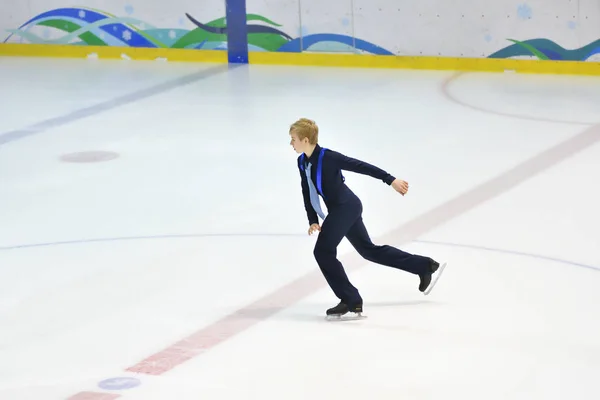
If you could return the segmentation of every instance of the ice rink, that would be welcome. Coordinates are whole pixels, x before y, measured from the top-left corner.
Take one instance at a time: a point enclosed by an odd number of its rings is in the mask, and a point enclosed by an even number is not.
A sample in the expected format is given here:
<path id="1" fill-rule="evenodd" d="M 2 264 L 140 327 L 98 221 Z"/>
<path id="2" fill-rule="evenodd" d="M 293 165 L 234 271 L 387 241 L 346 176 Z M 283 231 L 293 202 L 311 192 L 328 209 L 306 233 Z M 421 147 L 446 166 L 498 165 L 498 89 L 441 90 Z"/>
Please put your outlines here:
<path id="1" fill-rule="evenodd" d="M 590 400 L 600 398 L 600 320 L 600 77 L 261 66 L 180 63 L 20 58 L 0 58 L 0 400 L 196 400 L 200 399 L 487 400 Z M 432 294 L 424 296 L 417 290 L 418 277 L 363 261 L 345 240 L 337 253 L 364 299 L 364 321 L 325 322 L 324 311 L 338 302 L 325 282 L 312 255 L 316 236 L 308 236 L 295 153 L 289 143 L 288 126 L 302 116 L 319 123 L 321 145 L 376 165 L 411 184 L 405 198 L 380 181 L 345 171 L 346 182 L 363 201 L 365 222 L 374 241 L 449 262 Z"/>

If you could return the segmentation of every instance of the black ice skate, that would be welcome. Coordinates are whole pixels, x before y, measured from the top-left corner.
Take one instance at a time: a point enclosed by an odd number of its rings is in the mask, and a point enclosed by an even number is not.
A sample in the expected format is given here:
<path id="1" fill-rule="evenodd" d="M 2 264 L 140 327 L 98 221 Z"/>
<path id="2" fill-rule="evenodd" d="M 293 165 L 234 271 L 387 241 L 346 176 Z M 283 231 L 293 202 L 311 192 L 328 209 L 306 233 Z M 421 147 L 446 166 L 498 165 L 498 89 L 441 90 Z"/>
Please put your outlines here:
<path id="1" fill-rule="evenodd" d="M 339 304 L 331 308 L 326 311 L 327 316 L 326 319 L 331 321 L 346 320 L 352 320 L 361 319 L 367 317 L 362 315 L 363 310 L 362 308 L 362 304 L 350 307 L 341 301 Z"/>
<path id="2" fill-rule="evenodd" d="M 419 291 L 424 292 L 425 295 L 428 295 L 430 293 L 437 282 L 446 265 L 445 261 L 441 266 L 441 269 L 439 263 L 432 259 L 431 260 L 430 267 L 428 273 L 423 274 L 419 275 L 420 281 L 419 287 Z M 432 284 L 432 276 L 438 271 L 436 278 Z"/>

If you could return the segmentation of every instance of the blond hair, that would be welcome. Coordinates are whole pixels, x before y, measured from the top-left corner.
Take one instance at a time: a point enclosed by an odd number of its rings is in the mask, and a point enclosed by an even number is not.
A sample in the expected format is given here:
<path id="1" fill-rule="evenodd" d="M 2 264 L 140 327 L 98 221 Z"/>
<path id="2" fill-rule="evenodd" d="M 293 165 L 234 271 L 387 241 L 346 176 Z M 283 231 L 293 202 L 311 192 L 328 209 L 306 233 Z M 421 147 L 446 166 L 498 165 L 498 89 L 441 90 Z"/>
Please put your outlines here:
<path id="1" fill-rule="evenodd" d="M 318 133 L 319 129 L 315 121 L 305 118 L 301 118 L 293 123 L 290 127 L 289 134 L 295 133 L 301 141 L 302 140 L 307 137 L 310 144 L 316 144 L 318 141 Z"/>

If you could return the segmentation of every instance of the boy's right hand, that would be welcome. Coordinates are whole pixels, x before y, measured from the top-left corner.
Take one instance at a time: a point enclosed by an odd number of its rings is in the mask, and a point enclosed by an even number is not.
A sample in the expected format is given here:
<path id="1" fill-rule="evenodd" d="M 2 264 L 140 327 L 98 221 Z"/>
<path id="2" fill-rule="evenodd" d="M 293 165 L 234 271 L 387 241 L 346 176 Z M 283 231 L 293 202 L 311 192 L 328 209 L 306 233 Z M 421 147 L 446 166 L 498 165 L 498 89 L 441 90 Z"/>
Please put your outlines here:
<path id="1" fill-rule="evenodd" d="M 408 184 L 406 181 L 399 179 L 395 179 L 392 183 L 391 185 L 396 191 L 400 193 L 404 196 L 407 193 L 408 189 Z"/>
<path id="2" fill-rule="evenodd" d="M 309 227 L 308 234 L 311 235 L 316 231 L 321 231 L 320 225 L 318 224 L 313 224 Z"/>

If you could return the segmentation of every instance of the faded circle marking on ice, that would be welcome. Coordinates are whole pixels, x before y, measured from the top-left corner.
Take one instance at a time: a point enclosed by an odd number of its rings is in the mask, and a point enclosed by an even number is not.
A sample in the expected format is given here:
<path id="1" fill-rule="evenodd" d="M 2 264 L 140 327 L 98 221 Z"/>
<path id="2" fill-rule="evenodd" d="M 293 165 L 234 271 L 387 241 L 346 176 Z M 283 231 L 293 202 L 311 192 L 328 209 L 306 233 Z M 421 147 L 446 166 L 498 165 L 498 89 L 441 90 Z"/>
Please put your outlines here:
<path id="1" fill-rule="evenodd" d="M 102 151 L 87 151 L 85 152 L 77 152 L 65 154 L 60 157 L 61 161 L 67 162 L 80 163 L 85 163 L 98 162 L 109 161 L 118 158 L 119 156 L 116 152 Z"/>

